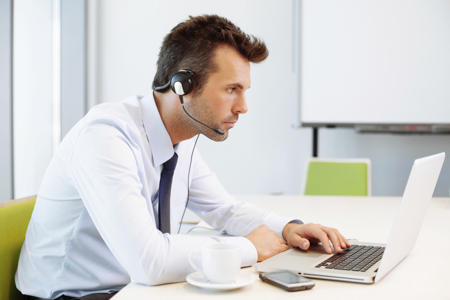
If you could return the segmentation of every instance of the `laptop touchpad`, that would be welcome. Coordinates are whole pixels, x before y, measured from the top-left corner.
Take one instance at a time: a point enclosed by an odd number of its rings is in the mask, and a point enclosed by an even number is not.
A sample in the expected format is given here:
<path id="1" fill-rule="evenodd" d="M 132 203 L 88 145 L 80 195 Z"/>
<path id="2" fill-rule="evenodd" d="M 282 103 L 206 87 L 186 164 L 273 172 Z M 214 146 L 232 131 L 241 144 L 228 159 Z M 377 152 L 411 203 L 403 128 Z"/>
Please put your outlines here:
<path id="1" fill-rule="evenodd" d="M 303 251 L 295 248 L 290 251 L 287 255 L 291 261 L 291 262 L 300 261 L 303 263 L 308 263 L 308 266 L 318 261 L 320 261 L 324 259 L 330 255 L 330 254 L 326 253 L 322 246 L 320 245 L 314 245 L 307 251 Z"/>
<path id="2" fill-rule="evenodd" d="M 321 245 L 316 245 L 311 247 L 308 251 L 304 251 L 297 249 L 290 249 L 271 258 L 261 263 L 257 264 L 257 270 L 261 272 L 266 272 L 273 271 L 278 269 L 299 271 L 308 269 L 314 267 L 318 263 L 330 256 L 330 255 L 325 252 Z"/>

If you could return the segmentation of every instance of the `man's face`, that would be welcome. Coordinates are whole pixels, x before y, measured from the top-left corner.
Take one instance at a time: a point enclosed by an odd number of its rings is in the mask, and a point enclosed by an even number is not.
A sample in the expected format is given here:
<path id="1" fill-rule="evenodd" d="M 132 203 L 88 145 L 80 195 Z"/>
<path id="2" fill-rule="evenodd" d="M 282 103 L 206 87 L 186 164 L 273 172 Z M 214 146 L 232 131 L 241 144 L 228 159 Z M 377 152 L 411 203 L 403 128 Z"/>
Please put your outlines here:
<path id="1" fill-rule="evenodd" d="M 216 68 L 209 76 L 200 94 L 195 95 L 195 92 L 189 102 L 186 102 L 186 109 L 196 118 L 211 127 L 223 130 L 225 134 L 221 135 L 191 120 L 191 124 L 198 131 L 214 141 L 224 141 L 228 136 L 228 131 L 234 126 L 238 119 L 240 114 L 248 112 L 245 96 L 245 92 L 250 86 L 250 65 L 247 59 L 242 56 L 233 48 L 226 46 L 221 46 L 215 50 L 215 54 L 213 58 Z"/>

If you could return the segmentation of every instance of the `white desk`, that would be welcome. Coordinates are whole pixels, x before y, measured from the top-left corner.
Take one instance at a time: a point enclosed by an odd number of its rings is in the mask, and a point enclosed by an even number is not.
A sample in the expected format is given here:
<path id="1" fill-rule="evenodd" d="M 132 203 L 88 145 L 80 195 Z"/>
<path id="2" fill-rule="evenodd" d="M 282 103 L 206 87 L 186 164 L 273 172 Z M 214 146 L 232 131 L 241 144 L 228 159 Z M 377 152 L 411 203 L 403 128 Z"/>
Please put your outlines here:
<path id="1" fill-rule="evenodd" d="M 156 286 L 144 286 L 130 283 L 115 296 L 113 300 L 128 299 L 212 299 L 232 298 L 237 299 L 287 299 L 305 297 L 309 299 L 411 299 L 450 299 L 450 276 L 449 272 L 450 268 L 450 198 L 434 198 L 426 215 L 424 223 L 414 248 L 408 257 L 393 270 L 379 283 L 368 285 L 320 280 L 315 280 L 316 286 L 311 290 L 290 293 L 259 280 L 252 285 L 241 289 L 223 292 L 201 289 L 185 283 L 179 283 Z M 348 238 L 357 238 L 362 241 L 385 242 L 393 219 L 400 203 L 400 198 L 396 197 L 311 197 L 289 196 L 244 196 L 239 198 L 272 210 L 287 217 L 300 218 L 307 222 L 319 223 L 337 228 Z M 246 268 L 240 272 L 255 272 L 253 268 Z"/>

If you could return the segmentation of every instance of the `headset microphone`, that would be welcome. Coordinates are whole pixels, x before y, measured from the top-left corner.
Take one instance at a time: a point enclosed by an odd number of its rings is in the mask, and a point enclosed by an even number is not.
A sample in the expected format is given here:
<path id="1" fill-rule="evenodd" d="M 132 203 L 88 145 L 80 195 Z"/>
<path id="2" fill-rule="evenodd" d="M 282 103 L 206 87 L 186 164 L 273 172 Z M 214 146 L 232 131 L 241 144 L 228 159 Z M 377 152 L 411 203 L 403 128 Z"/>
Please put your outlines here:
<path id="1" fill-rule="evenodd" d="M 179 96 L 180 102 L 182 106 L 183 110 L 188 117 L 218 134 L 223 135 L 226 133 L 218 128 L 214 128 L 198 120 L 188 113 L 184 106 L 183 96 L 189 94 L 192 90 L 194 85 L 193 80 L 194 72 L 188 69 L 184 69 L 179 71 L 172 75 L 171 79 L 165 84 L 163 86 L 155 87 L 155 91 L 161 92 L 171 87 L 172 91 Z"/>

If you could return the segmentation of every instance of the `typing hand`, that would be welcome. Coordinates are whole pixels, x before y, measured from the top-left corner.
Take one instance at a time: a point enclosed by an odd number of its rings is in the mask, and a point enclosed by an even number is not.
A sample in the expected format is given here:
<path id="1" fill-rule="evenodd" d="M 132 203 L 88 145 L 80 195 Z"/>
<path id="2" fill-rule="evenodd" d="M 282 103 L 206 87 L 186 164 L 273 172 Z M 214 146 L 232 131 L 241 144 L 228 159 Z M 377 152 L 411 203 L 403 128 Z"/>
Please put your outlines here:
<path id="1" fill-rule="evenodd" d="M 299 248 L 305 251 L 309 249 L 311 242 L 321 242 L 326 252 L 331 254 L 332 252 L 331 243 L 336 253 L 340 253 L 344 249 L 350 247 L 350 243 L 341 234 L 337 229 L 323 226 L 319 224 L 302 224 L 288 223 L 284 228 L 282 234 L 284 238 L 290 246 Z"/>
<path id="2" fill-rule="evenodd" d="M 284 251 L 288 249 L 288 247 L 283 239 L 280 238 L 278 234 L 265 225 L 260 225 L 245 237 L 251 241 L 255 247 L 257 251 L 258 257 L 258 262 L 262 261 Z"/>

